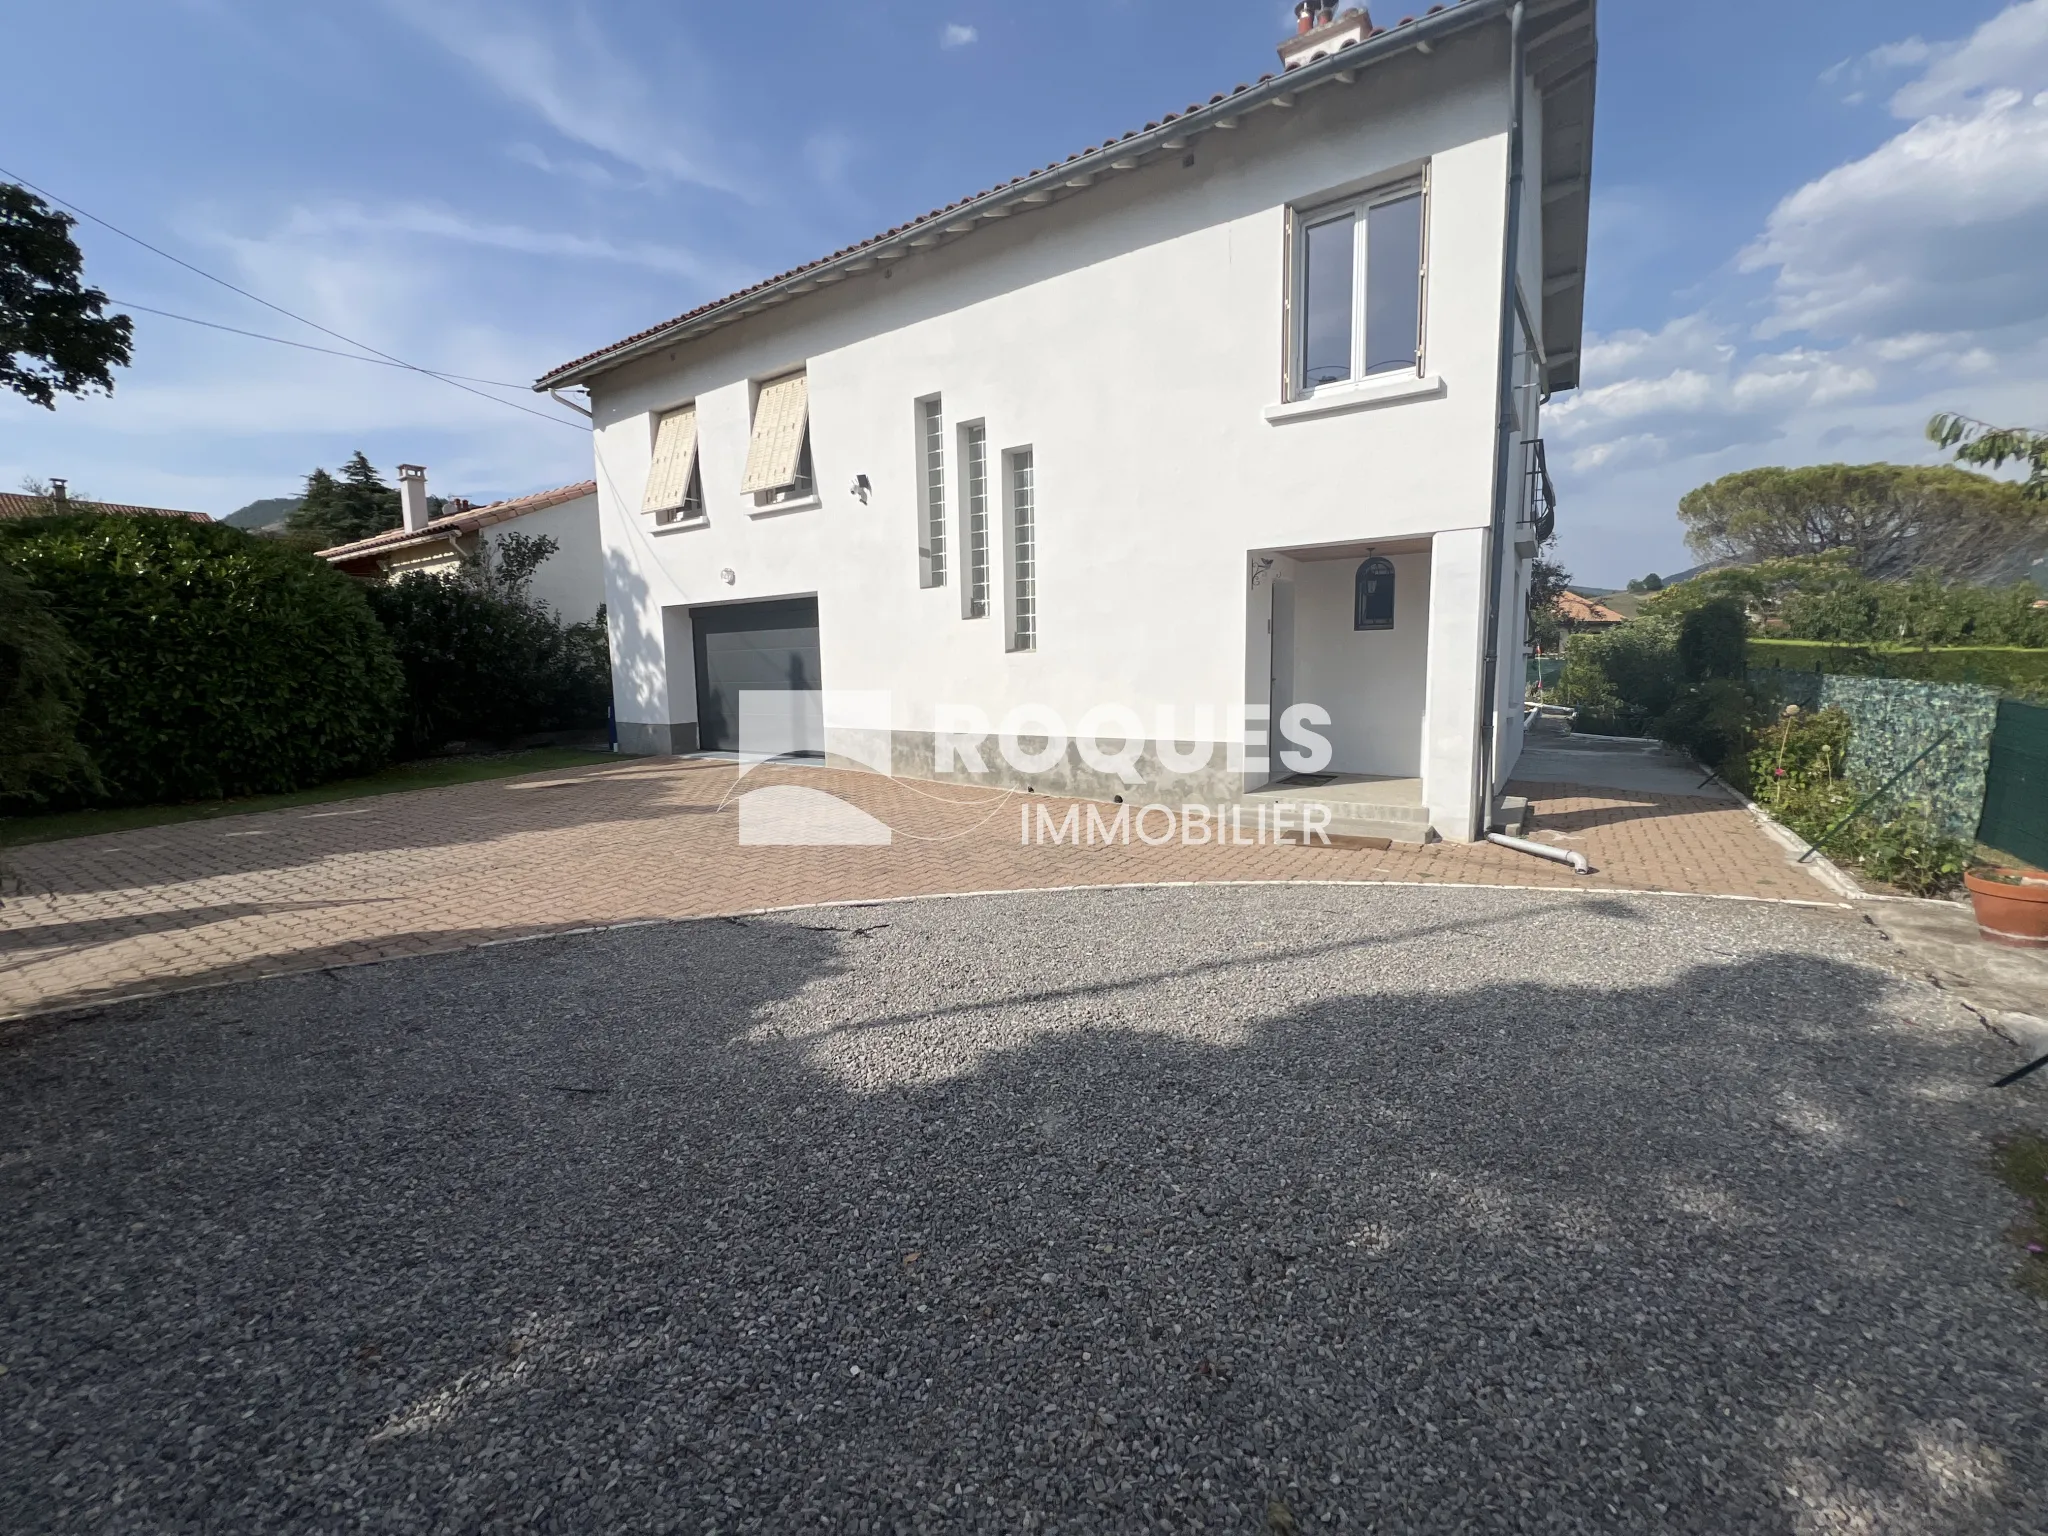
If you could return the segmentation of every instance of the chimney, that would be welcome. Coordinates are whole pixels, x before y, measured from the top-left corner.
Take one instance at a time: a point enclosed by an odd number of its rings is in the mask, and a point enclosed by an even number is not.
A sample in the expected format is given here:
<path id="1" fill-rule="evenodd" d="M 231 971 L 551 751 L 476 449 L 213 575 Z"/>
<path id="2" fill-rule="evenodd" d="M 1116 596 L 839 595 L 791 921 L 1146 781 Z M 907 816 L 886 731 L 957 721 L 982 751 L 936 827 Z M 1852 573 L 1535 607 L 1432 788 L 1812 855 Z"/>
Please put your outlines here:
<path id="1" fill-rule="evenodd" d="M 431 520 L 427 497 L 426 469 L 422 466 L 402 464 L 398 468 L 403 526 L 407 532 L 422 532 Z"/>
<path id="2" fill-rule="evenodd" d="M 1374 29 L 1369 13 L 1363 8 L 1356 7 L 1337 13 L 1335 4 L 1320 0 L 1300 0 L 1296 7 L 1298 34 L 1285 40 L 1277 49 L 1284 69 L 1294 69 L 1370 37 Z"/>
<path id="3" fill-rule="evenodd" d="M 50 496 L 53 501 L 60 504 L 68 502 L 68 487 L 66 479 L 53 477 L 50 483 Z"/>
<path id="4" fill-rule="evenodd" d="M 473 509 L 473 504 L 468 498 L 450 498 L 444 503 L 443 516 L 448 517 L 457 516 L 468 512 Z"/>

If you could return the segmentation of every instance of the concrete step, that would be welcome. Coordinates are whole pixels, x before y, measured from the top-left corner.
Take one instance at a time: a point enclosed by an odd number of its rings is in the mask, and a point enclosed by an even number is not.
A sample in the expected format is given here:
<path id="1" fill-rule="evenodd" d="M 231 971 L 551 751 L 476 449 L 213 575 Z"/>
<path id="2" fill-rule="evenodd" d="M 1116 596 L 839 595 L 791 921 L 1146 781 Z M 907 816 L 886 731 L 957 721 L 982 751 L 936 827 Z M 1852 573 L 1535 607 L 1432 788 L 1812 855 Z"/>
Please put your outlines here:
<path id="1" fill-rule="evenodd" d="M 1501 798 L 1489 829 L 1515 836 L 1524 835 L 1531 827 L 1533 820 L 1532 806 L 1525 796 L 1507 795 Z"/>

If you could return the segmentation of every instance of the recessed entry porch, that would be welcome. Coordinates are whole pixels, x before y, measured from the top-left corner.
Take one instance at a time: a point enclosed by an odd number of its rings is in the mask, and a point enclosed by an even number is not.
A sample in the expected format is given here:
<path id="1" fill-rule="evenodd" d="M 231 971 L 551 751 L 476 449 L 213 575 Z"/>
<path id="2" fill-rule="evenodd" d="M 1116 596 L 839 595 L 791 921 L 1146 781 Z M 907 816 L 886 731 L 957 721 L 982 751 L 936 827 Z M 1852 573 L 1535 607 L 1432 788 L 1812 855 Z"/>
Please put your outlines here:
<path id="1" fill-rule="evenodd" d="M 1248 691 L 1256 699 L 1261 675 L 1270 707 L 1272 766 L 1267 784 L 1247 790 L 1248 802 L 1297 801 L 1328 806 L 1332 831 L 1420 842 L 1433 837 L 1425 785 L 1432 542 L 1423 538 L 1254 551 Z M 1330 759 L 1312 772 L 1302 772 L 1302 753 L 1288 737 L 1291 718 L 1328 741 Z"/>

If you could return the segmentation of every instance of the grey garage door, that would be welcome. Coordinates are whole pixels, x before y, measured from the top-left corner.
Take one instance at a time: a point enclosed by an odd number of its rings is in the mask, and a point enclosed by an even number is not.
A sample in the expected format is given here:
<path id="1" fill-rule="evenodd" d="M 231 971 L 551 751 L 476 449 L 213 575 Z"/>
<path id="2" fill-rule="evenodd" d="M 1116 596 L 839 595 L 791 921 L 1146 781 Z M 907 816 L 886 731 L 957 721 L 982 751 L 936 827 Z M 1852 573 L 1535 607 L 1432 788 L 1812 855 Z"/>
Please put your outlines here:
<path id="1" fill-rule="evenodd" d="M 822 688 L 817 603 L 814 597 L 696 608 L 692 610 L 700 744 L 703 750 L 740 750 L 741 696 L 742 692 L 813 691 Z M 816 709 L 803 709 L 803 719 L 786 720 L 772 750 L 822 750 L 821 722 L 812 722 Z M 749 751 L 761 744 L 749 742 Z"/>

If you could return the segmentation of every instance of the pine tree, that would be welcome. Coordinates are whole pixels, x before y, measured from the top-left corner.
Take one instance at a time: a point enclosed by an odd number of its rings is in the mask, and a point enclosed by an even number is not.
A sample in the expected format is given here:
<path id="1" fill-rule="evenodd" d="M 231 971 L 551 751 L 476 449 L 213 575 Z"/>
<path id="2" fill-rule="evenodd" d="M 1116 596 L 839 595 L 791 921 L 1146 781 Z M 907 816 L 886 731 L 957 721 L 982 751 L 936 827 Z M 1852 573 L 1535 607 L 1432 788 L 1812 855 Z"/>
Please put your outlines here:
<path id="1" fill-rule="evenodd" d="M 344 465 L 339 480 L 323 468 L 316 468 L 307 478 L 301 504 L 288 521 L 289 532 L 315 534 L 329 547 L 353 542 L 399 526 L 401 517 L 399 493 L 384 483 L 360 449 Z"/>

